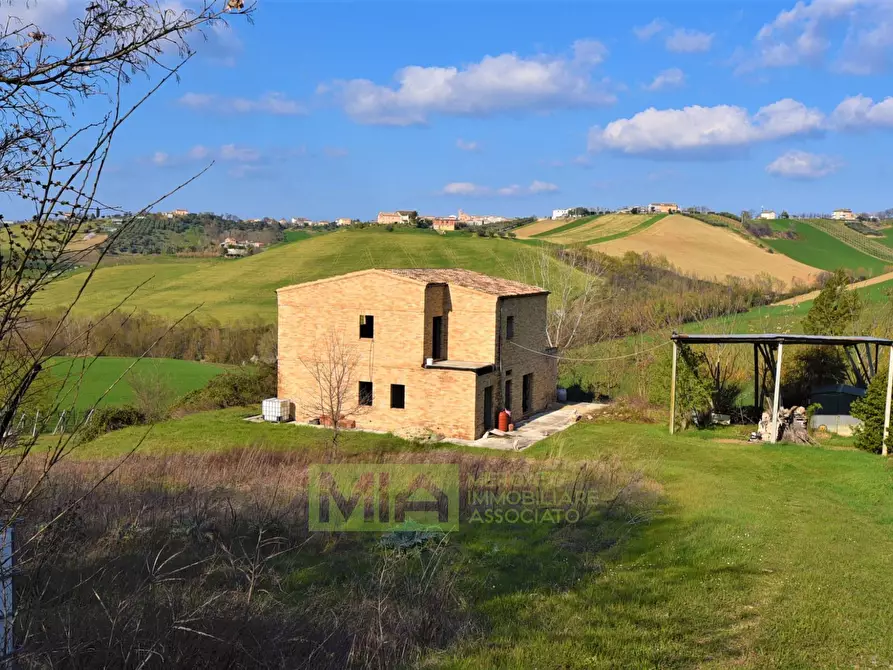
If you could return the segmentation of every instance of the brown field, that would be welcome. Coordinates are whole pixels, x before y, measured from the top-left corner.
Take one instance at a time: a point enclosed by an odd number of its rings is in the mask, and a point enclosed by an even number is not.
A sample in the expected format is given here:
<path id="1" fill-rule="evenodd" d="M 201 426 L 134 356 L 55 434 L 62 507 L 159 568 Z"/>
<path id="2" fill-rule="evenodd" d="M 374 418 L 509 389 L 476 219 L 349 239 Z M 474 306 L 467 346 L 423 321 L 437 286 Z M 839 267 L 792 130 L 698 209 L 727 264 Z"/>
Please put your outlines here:
<path id="1" fill-rule="evenodd" d="M 542 219 L 519 228 L 514 231 L 517 237 L 521 239 L 527 239 L 535 235 L 553 230 L 570 222 L 569 218 L 556 220 L 550 219 Z"/>
<path id="2" fill-rule="evenodd" d="M 821 271 L 778 253 L 773 254 L 761 249 L 729 230 L 709 225 L 681 215 L 673 215 L 663 219 L 641 233 L 592 246 L 599 251 L 613 255 L 621 255 L 629 251 L 663 257 L 682 271 L 707 279 L 731 276 L 753 278 L 767 274 L 789 285 L 794 279 L 806 282 L 812 281 Z"/>
<path id="3" fill-rule="evenodd" d="M 564 244 L 573 244 L 628 231 L 632 228 L 655 216 L 648 214 L 635 215 L 631 214 L 607 214 L 579 227 L 557 235 L 548 237 L 548 241 Z"/>
<path id="4" fill-rule="evenodd" d="M 101 233 L 103 234 L 96 234 L 89 239 L 85 239 L 84 235 L 79 236 L 79 237 L 71 242 L 67 247 L 69 251 L 81 251 L 95 247 L 102 243 L 108 238 L 107 234 Z"/>

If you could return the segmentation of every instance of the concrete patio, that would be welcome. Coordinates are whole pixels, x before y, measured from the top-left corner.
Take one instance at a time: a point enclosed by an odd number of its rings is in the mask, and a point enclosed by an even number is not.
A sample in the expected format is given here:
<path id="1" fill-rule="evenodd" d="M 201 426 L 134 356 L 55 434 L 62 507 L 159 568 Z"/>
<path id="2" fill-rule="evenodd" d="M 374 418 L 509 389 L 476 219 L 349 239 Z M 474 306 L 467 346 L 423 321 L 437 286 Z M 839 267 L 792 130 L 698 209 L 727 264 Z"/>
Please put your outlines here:
<path id="1" fill-rule="evenodd" d="M 590 418 L 600 411 L 606 405 L 602 403 L 571 402 L 562 404 L 554 404 L 547 411 L 534 415 L 529 419 L 517 425 L 514 431 L 503 433 L 493 430 L 476 440 L 466 440 L 446 438 L 442 441 L 469 446 L 504 450 L 519 451 L 525 449 L 557 432 L 563 431 L 580 420 Z"/>

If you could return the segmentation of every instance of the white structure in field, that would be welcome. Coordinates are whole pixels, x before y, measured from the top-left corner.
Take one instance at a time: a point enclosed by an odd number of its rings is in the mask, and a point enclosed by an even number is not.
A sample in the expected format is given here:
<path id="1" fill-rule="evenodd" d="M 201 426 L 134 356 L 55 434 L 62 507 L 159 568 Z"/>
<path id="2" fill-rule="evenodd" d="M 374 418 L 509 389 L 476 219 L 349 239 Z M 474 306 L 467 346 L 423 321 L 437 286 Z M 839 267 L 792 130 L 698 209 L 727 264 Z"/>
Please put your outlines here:
<path id="1" fill-rule="evenodd" d="M 851 209 L 836 209 L 832 214 L 832 219 L 836 220 L 849 221 L 853 221 L 857 220 L 857 215 L 853 213 Z"/>
<path id="2" fill-rule="evenodd" d="M 552 219 L 555 220 L 560 219 L 567 218 L 569 214 L 570 209 L 555 209 L 552 213 Z"/>
<path id="3" fill-rule="evenodd" d="M 772 210 L 762 210 L 758 218 L 762 219 L 773 220 L 777 219 L 776 211 Z"/>

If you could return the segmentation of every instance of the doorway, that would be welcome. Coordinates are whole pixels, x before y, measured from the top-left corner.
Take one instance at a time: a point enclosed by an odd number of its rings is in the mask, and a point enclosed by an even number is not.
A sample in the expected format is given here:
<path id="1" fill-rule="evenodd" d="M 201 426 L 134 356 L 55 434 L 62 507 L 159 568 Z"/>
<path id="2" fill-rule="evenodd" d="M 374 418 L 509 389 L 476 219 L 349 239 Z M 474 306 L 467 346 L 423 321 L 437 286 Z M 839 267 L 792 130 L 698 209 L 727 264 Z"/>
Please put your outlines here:
<path id="1" fill-rule="evenodd" d="M 493 398 L 493 386 L 488 386 L 484 388 L 483 413 L 484 430 L 487 431 L 494 429 Z"/>
<path id="2" fill-rule="evenodd" d="M 522 415 L 526 415 L 531 411 L 532 405 L 533 373 L 530 373 L 523 376 L 522 381 Z"/>
<path id="3" fill-rule="evenodd" d="M 439 360 L 443 358 L 442 351 L 442 331 L 443 329 L 442 316 L 433 316 L 432 333 L 432 358 L 435 360 Z"/>

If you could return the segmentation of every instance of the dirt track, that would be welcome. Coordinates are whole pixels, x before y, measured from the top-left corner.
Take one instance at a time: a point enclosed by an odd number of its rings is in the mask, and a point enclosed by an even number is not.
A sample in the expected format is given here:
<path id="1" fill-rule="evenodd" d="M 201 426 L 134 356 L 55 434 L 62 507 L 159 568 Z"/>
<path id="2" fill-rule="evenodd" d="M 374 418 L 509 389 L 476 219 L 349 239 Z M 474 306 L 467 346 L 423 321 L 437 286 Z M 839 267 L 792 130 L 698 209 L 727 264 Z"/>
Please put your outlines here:
<path id="1" fill-rule="evenodd" d="M 852 284 L 847 288 L 856 289 L 866 287 L 893 280 L 893 272 L 891 272 L 858 282 Z M 819 294 L 818 290 L 783 300 L 773 304 L 773 306 L 793 306 L 816 298 Z"/>

